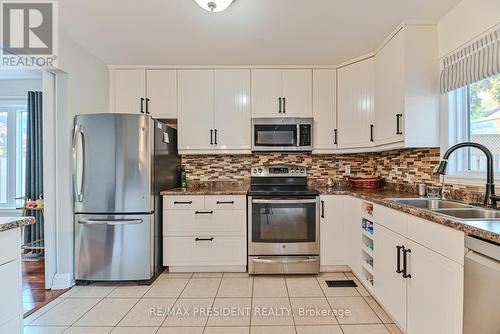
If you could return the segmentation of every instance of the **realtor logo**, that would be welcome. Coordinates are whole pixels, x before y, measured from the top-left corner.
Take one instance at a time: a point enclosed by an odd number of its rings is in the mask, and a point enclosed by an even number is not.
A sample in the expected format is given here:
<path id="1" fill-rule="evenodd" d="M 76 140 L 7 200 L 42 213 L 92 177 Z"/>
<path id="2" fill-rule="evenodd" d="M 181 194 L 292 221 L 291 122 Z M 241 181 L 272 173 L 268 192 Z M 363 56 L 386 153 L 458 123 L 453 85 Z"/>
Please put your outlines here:
<path id="1" fill-rule="evenodd" d="M 1 17 L 2 21 L 1 28 L 1 66 L 9 68 L 24 67 L 56 67 L 55 61 L 57 60 L 57 10 L 57 2 L 53 1 L 22 1 L 4 0 L 0 1 L 1 7 Z"/>

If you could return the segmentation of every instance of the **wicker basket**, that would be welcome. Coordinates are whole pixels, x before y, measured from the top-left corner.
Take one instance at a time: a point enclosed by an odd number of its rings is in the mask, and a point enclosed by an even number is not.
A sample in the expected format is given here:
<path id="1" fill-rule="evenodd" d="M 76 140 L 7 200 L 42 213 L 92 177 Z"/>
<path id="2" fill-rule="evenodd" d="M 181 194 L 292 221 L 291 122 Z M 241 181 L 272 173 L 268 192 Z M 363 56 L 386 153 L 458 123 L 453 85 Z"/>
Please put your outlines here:
<path id="1" fill-rule="evenodd" d="M 357 188 L 374 189 L 379 188 L 381 183 L 382 179 L 381 177 L 371 177 L 367 178 L 357 177 L 349 177 L 349 180 L 352 186 Z"/>

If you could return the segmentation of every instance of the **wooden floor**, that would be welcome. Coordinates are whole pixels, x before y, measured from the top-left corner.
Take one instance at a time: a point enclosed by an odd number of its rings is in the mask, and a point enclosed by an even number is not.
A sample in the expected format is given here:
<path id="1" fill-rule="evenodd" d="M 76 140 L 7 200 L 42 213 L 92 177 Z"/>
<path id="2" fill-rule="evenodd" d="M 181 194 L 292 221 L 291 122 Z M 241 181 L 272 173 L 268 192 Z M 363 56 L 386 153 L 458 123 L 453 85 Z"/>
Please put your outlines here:
<path id="1" fill-rule="evenodd" d="M 26 317 L 67 291 L 68 290 L 45 290 L 45 279 L 44 274 L 45 270 L 44 261 L 22 261 L 23 276 L 22 280 L 23 286 L 23 309 L 24 317 Z"/>

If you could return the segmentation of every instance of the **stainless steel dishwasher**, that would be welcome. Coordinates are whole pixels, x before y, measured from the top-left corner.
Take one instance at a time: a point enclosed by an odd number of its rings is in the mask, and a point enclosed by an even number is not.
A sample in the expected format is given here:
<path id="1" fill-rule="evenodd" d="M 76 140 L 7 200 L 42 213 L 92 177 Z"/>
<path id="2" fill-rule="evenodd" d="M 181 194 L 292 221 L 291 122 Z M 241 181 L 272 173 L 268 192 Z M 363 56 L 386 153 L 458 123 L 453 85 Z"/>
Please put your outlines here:
<path id="1" fill-rule="evenodd" d="M 468 251 L 465 257 L 465 273 L 464 282 L 465 286 L 464 295 L 464 334 L 500 334 L 499 302 L 500 298 L 500 245 L 484 241 L 477 238 L 467 236 L 465 242 Z"/>

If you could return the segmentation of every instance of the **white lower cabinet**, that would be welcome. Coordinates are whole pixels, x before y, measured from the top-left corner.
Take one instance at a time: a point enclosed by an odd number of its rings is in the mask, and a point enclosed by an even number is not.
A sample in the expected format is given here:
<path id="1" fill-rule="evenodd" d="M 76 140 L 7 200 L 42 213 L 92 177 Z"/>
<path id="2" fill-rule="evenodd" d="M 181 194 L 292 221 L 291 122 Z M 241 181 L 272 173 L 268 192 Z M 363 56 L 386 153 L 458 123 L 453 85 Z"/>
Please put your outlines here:
<path id="1" fill-rule="evenodd" d="M 348 239 L 350 240 L 348 262 L 350 267 L 355 275 L 362 278 L 362 269 L 361 264 L 362 252 L 360 246 L 362 242 L 361 218 L 361 200 L 353 197 L 347 197 L 344 203 L 344 221 L 349 235 Z"/>
<path id="2" fill-rule="evenodd" d="M 406 238 L 385 228 L 381 225 L 375 224 L 374 243 L 374 256 L 375 260 L 374 271 L 374 292 L 395 321 L 402 327 L 406 327 L 406 301 L 407 297 L 406 282 L 398 271 L 402 268 L 401 255 L 399 269 L 397 259 L 399 251 L 397 247 L 405 246 L 406 242 Z"/>
<path id="3" fill-rule="evenodd" d="M 20 229 L 17 228 L 6 231 L 0 233 L 0 262 L 0 333 L 22 334 L 22 289 L 21 266 Z"/>
<path id="4" fill-rule="evenodd" d="M 409 256 L 409 272 L 412 278 L 407 280 L 407 334 L 453 334 L 462 333 L 463 301 L 463 266 L 415 242 L 408 240 L 408 249 L 412 250 Z"/>
<path id="5" fill-rule="evenodd" d="M 345 196 L 327 195 L 321 195 L 320 198 L 320 247 L 320 264 L 323 270 L 328 271 L 328 266 L 333 266 L 348 265 L 348 251 L 349 243 L 348 232 L 344 223 L 343 217 Z"/>
<path id="6" fill-rule="evenodd" d="M 375 223 L 374 244 L 374 294 L 388 313 L 407 334 L 453 334 L 462 333 L 463 301 L 463 267 L 464 233 L 390 209 L 375 205 L 374 210 Z M 462 259 L 455 256 L 462 251 Z"/>
<path id="7" fill-rule="evenodd" d="M 205 196 L 164 196 L 163 226 L 163 264 L 169 267 L 170 271 L 246 271 L 247 255 L 246 220 L 246 196 Z"/>

